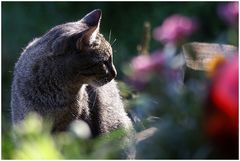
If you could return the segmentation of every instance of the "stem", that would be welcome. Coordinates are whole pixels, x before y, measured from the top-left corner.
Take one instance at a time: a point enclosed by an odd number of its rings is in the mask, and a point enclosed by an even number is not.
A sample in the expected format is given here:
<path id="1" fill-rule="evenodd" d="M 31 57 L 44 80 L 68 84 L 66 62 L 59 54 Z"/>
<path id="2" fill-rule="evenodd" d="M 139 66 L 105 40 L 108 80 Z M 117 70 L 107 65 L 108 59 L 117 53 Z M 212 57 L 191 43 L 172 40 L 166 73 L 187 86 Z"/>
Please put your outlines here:
<path id="1" fill-rule="evenodd" d="M 144 22 L 144 28 L 143 39 L 141 45 L 138 45 L 137 48 L 139 54 L 144 55 L 148 55 L 149 53 L 149 47 L 151 36 L 151 26 L 149 22 Z"/>

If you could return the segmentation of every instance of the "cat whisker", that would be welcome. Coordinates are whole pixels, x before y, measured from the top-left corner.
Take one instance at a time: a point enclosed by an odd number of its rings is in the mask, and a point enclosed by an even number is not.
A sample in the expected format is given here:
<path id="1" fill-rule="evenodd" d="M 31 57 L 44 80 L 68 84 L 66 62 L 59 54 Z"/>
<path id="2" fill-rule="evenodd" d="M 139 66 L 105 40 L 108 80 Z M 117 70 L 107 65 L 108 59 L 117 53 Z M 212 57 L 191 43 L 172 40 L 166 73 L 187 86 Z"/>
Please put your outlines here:
<path id="1" fill-rule="evenodd" d="M 114 39 L 112 43 L 111 44 L 112 48 L 117 39 Z"/>
<path id="2" fill-rule="evenodd" d="M 89 93 L 89 97 L 92 97 L 93 96 L 95 98 L 93 99 L 92 108 L 94 108 L 95 105 L 96 104 L 97 94 L 96 94 L 96 91 L 97 89 L 96 90 L 93 87 L 92 90 L 90 91 L 90 93 Z M 94 95 L 94 96 L 93 95 Z"/>
<path id="3" fill-rule="evenodd" d="M 110 30 L 108 40 L 109 43 L 111 40 L 111 28 Z"/>
<path id="4" fill-rule="evenodd" d="M 93 97 L 93 101 L 91 105 L 91 108 L 95 108 L 94 107 L 96 103 L 97 95 L 96 93 L 97 89 L 93 88 L 90 88 L 88 91 L 88 96 L 89 100 L 92 100 Z"/>

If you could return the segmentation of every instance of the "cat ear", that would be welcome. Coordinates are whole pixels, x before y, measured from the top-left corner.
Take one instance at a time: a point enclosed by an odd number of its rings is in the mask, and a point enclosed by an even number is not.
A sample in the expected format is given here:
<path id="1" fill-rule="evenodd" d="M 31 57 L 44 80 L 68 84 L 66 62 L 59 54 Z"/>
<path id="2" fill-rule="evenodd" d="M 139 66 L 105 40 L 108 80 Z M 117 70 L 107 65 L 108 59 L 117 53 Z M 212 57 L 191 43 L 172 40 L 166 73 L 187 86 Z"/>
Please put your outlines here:
<path id="1" fill-rule="evenodd" d="M 83 17 L 80 21 L 85 23 L 86 24 L 91 27 L 98 26 L 100 23 L 102 12 L 100 9 L 95 9 L 97 10 L 94 10 Z"/>
<path id="2" fill-rule="evenodd" d="M 80 20 L 82 24 L 83 23 L 86 24 L 87 28 L 83 33 L 83 34 L 79 40 L 77 42 L 77 48 L 81 50 L 83 47 L 87 45 L 87 46 L 92 44 L 96 39 L 97 33 L 99 32 L 101 17 L 102 13 L 100 9 L 96 9 L 89 13 Z"/>

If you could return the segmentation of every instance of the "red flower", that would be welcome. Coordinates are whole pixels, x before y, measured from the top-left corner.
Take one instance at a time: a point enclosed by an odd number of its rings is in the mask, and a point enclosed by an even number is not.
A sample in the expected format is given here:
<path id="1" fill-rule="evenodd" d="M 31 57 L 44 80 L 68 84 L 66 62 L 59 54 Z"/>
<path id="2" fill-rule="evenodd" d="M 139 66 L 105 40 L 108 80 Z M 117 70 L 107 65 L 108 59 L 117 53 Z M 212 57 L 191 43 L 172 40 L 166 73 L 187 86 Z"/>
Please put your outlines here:
<path id="1" fill-rule="evenodd" d="M 223 151 L 228 157 L 235 157 L 238 153 L 238 56 L 233 57 L 233 58 L 225 60 L 218 66 L 217 70 L 214 74 L 211 84 L 205 116 L 204 123 L 207 134 L 219 151 Z"/>
<path id="2" fill-rule="evenodd" d="M 234 125 L 236 129 L 238 127 L 237 122 L 238 124 L 238 57 L 235 57 L 235 58 L 228 60 L 221 66 L 219 68 L 213 80 L 212 88 L 210 93 L 210 97 L 211 97 L 213 102 L 219 110 L 223 112 L 232 120 L 234 120 Z"/>

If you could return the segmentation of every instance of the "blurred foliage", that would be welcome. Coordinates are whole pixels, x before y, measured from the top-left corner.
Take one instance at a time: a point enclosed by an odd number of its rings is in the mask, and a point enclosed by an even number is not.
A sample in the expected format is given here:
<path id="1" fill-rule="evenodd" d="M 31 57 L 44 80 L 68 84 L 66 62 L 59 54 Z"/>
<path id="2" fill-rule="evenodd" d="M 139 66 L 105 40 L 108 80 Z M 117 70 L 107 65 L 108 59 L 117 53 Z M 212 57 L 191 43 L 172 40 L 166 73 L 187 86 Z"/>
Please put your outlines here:
<path id="1" fill-rule="evenodd" d="M 79 20 L 83 15 L 92 10 L 98 8 L 102 9 L 103 15 L 101 26 L 101 31 L 105 37 L 113 43 L 114 59 L 114 63 L 118 71 L 118 80 L 124 80 L 126 73 L 129 73 L 128 68 L 130 58 L 137 55 L 137 47 L 142 40 L 143 36 L 143 25 L 147 20 L 151 25 L 153 29 L 162 23 L 166 17 L 176 13 L 195 18 L 199 23 L 199 31 L 189 38 L 189 41 L 197 41 L 222 43 L 238 45 L 238 30 L 231 28 L 220 19 L 216 12 L 219 2 L 2 2 L 2 135 L 2 154 L 4 159 L 94 159 L 98 158 L 109 159 L 114 159 L 119 158 L 119 151 L 118 147 L 121 135 L 121 131 L 117 131 L 105 136 L 93 139 L 84 139 L 78 136 L 73 130 L 55 135 L 50 135 L 50 126 L 35 115 L 30 116 L 24 123 L 12 131 L 10 127 L 11 120 L 10 111 L 10 89 L 14 65 L 22 50 L 33 38 L 38 37 L 54 26 L 67 22 Z M 140 92 L 120 81 L 119 86 L 122 95 L 132 118 L 135 122 L 136 130 L 139 131 L 146 129 L 152 126 L 157 127 L 157 132 L 149 139 L 143 141 L 137 145 L 137 158 L 143 159 L 152 159 L 163 158 L 167 159 L 188 158 L 216 158 L 217 154 L 213 153 L 212 148 L 207 141 L 203 134 L 201 120 L 203 111 L 202 106 L 207 93 L 206 88 L 207 80 L 203 74 L 198 73 L 196 79 L 189 80 L 185 86 L 172 85 L 173 81 L 167 77 L 152 75 L 145 90 Z M 150 52 L 164 46 L 158 42 L 151 40 L 150 47 Z"/>
<path id="2" fill-rule="evenodd" d="M 70 129 L 66 132 L 63 132 L 55 134 L 51 134 L 51 126 L 49 125 L 49 121 L 43 119 L 35 113 L 31 113 L 26 117 L 25 121 L 18 125 L 12 130 L 5 134 L 5 138 L 3 141 L 3 159 L 97 159 L 95 158 L 103 159 L 115 159 L 120 158 L 121 152 L 121 139 L 124 135 L 124 133 L 121 129 L 114 131 L 110 134 L 104 135 L 94 139 L 84 138 L 82 133 L 85 133 L 85 129 L 83 128 L 82 123 L 77 122 L 73 122 Z"/>
<path id="3" fill-rule="evenodd" d="M 196 80 L 188 82 L 185 86 L 181 87 L 173 85 L 173 82 L 168 82 L 173 80 L 164 79 L 164 77 L 153 77 L 144 89 L 144 94 L 139 95 L 135 100 L 138 103 L 134 104 L 134 110 L 138 110 L 138 113 L 143 113 L 144 115 L 139 117 L 144 128 L 155 127 L 157 128 L 157 132 L 150 138 L 139 143 L 137 149 L 138 154 L 137 158 L 146 159 L 158 159 L 159 157 L 162 159 L 176 159 L 183 158 L 181 159 L 199 158 L 203 159 L 209 157 L 209 152 L 210 148 L 203 133 L 201 120 L 203 113 L 203 102 L 206 96 L 206 88 L 201 80 Z M 158 90 L 155 89 L 157 85 Z"/>

